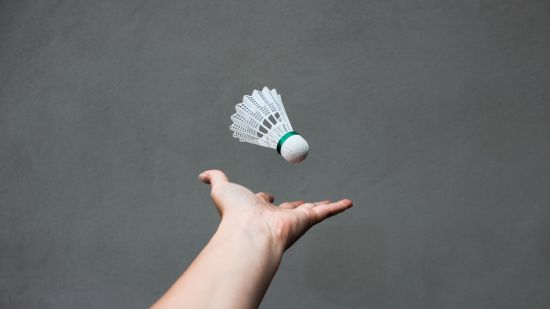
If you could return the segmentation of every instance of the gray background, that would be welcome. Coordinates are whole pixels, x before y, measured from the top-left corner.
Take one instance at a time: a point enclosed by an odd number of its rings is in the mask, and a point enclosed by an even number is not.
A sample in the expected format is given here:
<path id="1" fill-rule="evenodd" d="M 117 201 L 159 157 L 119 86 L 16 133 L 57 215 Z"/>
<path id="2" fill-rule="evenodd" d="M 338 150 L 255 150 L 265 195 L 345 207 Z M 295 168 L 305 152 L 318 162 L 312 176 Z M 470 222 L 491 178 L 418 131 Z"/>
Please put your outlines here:
<path id="1" fill-rule="evenodd" d="M 0 167 L 1 239 L 0 308 L 140 308 L 151 304 L 187 266 L 214 231 L 219 220 L 205 185 L 198 183 L 195 176 L 205 168 L 223 168 L 234 181 L 277 195 L 278 201 L 350 197 L 355 207 L 313 229 L 289 251 L 263 302 L 263 308 L 550 308 L 550 78 L 550 1 L 269 1 L 0 1 L 0 6 Z M 310 157 L 299 165 L 286 164 L 274 151 L 236 142 L 228 130 L 230 116 L 243 94 L 266 85 L 280 90 L 293 124 L 311 143 Z"/>

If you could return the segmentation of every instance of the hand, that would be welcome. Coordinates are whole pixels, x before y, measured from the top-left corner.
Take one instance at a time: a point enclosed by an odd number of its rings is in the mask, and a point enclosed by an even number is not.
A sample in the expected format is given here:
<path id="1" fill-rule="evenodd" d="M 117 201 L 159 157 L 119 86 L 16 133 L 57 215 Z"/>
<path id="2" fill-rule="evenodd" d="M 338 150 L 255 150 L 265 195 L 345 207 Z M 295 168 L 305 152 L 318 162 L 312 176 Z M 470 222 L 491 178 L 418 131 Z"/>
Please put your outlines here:
<path id="1" fill-rule="evenodd" d="M 211 185 L 211 196 L 222 218 L 222 225 L 227 224 L 237 228 L 241 228 L 254 235 L 260 234 L 266 236 L 283 250 L 287 249 L 310 228 L 328 218 L 352 207 L 352 201 L 348 199 L 343 199 L 337 202 L 326 200 L 311 203 L 302 201 L 285 202 L 278 206 L 273 204 L 275 198 L 270 194 L 261 192 L 256 194 L 243 186 L 230 182 L 225 174 L 218 170 L 208 170 L 199 175 L 200 180 Z"/>
<path id="2" fill-rule="evenodd" d="M 278 206 L 273 204 L 274 197 L 266 193 L 255 194 L 245 187 L 230 182 L 223 172 L 216 170 L 210 170 L 200 174 L 199 177 L 203 182 L 211 184 L 211 195 L 222 219 L 217 231 L 190 266 L 165 294 L 155 303 L 154 308 L 257 308 L 280 264 L 284 250 L 288 249 L 293 243 L 311 227 L 329 217 L 343 211 L 352 206 L 352 201 L 345 199 L 332 203 L 327 200 L 314 203 L 299 201 L 283 203 Z"/>

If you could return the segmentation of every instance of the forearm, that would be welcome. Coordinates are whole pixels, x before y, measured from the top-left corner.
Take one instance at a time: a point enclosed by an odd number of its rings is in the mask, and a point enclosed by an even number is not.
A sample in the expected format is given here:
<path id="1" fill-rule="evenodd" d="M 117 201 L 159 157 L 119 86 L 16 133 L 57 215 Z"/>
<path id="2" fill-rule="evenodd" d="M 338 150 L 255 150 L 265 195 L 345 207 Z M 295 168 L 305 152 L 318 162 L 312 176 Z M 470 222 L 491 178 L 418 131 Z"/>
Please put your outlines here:
<path id="1" fill-rule="evenodd" d="M 227 220 L 223 220 L 213 237 L 192 264 L 163 297 L 152 308 L 257 308 L 280 263 L 284 249 L 282 245 L 265 234 Z"/>

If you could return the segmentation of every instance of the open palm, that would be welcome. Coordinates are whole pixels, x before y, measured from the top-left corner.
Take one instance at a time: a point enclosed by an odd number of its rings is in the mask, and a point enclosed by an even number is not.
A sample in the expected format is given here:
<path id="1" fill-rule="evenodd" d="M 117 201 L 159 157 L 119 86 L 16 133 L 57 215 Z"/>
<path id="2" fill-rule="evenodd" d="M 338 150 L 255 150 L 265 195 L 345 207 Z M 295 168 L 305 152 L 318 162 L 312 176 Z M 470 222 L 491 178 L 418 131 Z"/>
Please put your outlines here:
<path id="1" fill-rule="evenodd" d="M 313 202 L 296 201 L 283 203 L 277 206 L 273 203 L 274 197 L 266 192 L 255 193 L 243 186 L 230 182 L 225 174 L 218 170 L 208 170 L 199 175 L 200 180 L 211 185 L 211 196 L 223 220 L 246 227 L 250 232 L 257 232 L 264 233 L 282 244 L 284 250 L 288 248 L 311 227 L 329 217 L 344 211 L 352 206 L 352 200 L 344 199 L 337 202 L 332 202 L 328 200 Z"/>

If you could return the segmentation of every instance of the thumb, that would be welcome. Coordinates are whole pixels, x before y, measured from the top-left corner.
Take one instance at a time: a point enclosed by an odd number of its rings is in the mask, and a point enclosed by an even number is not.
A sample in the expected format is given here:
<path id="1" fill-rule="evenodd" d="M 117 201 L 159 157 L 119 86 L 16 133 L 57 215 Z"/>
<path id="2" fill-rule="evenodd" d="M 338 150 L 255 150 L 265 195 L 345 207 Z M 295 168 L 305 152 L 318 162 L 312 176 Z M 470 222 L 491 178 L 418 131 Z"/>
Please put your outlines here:
<path id="1" fill-rule="evenodd" d="M 199 180 L 207 184 L 209 184 L 213 187 L 220 184 L 225 183 L 229 181 L 226 175 L 220 170 L 208 170 L 198 175 L 199 176 Z"/>

